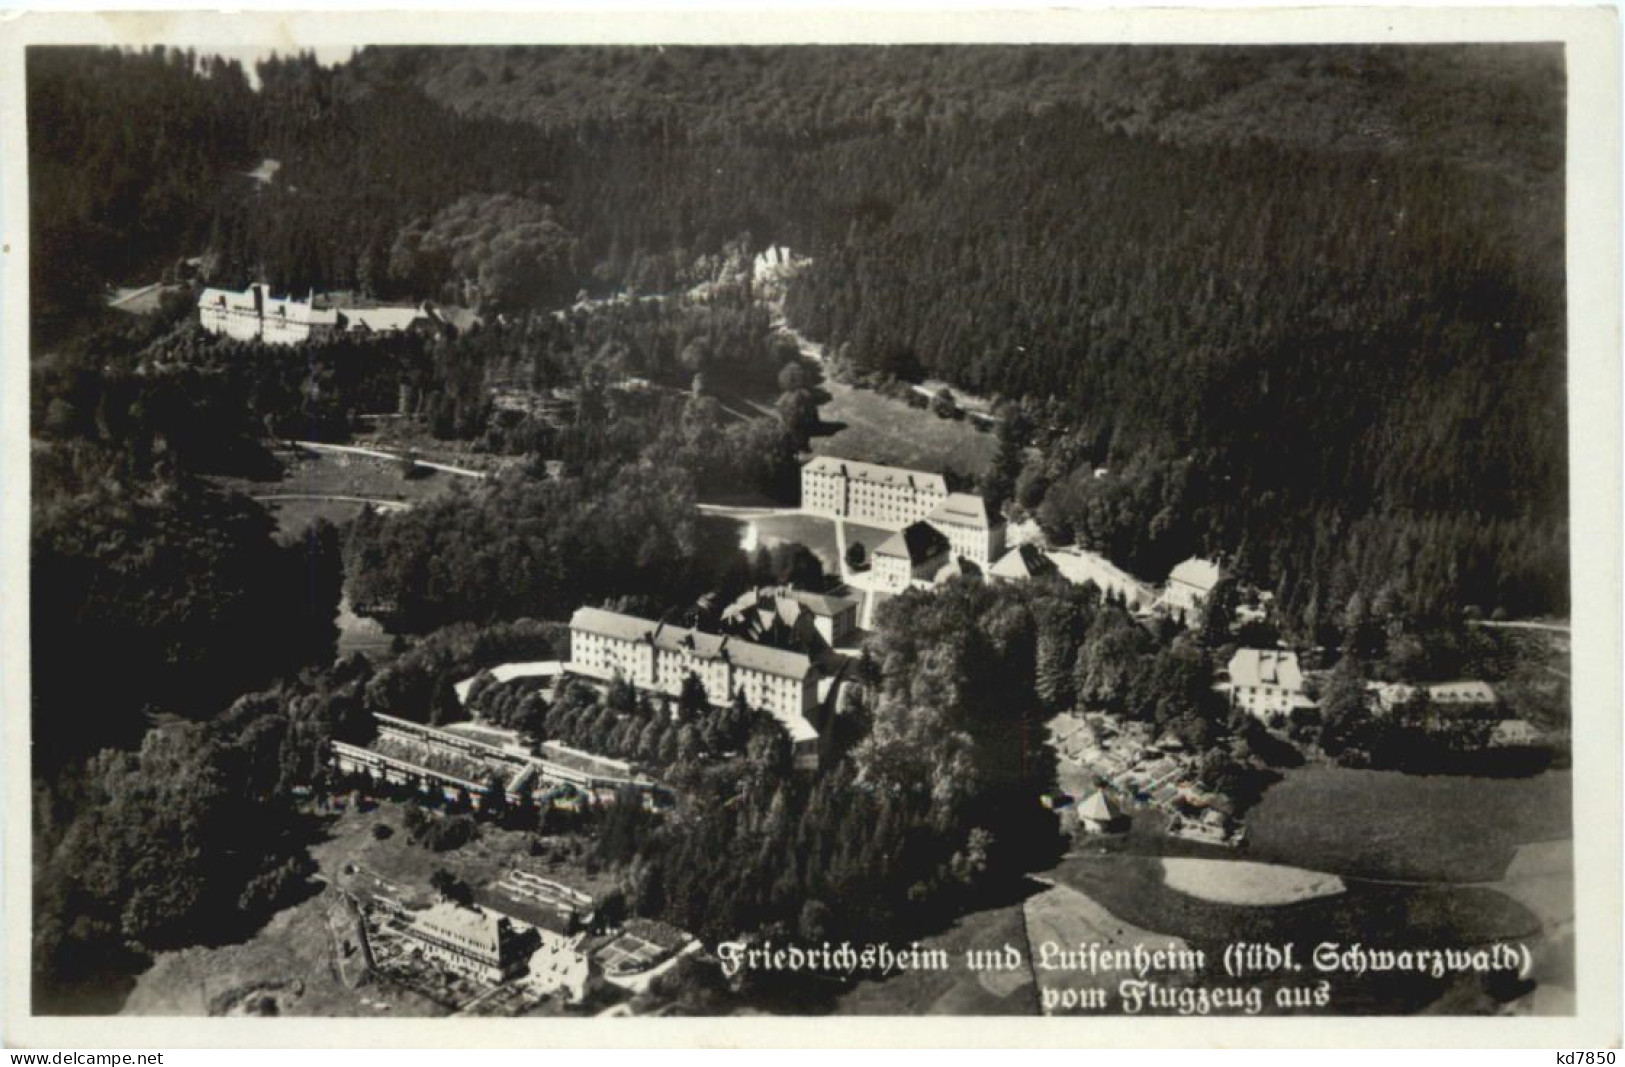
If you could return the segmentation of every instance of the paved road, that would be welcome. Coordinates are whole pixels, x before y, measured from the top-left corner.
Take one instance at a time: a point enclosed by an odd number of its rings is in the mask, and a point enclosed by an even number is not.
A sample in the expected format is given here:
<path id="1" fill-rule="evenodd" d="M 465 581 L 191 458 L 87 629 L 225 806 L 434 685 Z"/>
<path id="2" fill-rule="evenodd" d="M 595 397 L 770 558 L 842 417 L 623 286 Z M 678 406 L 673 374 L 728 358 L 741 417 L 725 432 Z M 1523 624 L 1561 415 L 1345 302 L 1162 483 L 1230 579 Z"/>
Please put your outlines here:
<path id="1" fill-rule="evenodd" d="M 799 508 L 713 504 L 699 503 L 696 508 L 704 514 L 746 520 L 758 518 L 794 516 L 804 514 Z"/>
<path id="2" fill-rule="evenodd" d="M 262 502 L 295 501 L 326 501 L 363 504 L 391 510 L 409 510 L 413 505 L 403 501 L 353 496 L 322 494 L 270 494 L 253 496 L 252 499 Z"/>
<path id="3" fill-rule="evenodd" d="M 314 451 L 333 453 L 357 455 L 393 461 L 399 461 L 404 458 L 402 454 L 360 447 L 309 441 L 294 441 L 296 446 Z M 489 476 L 484 472 L 434 462 L 421 459 L 415 460 L 419 466 L 459 476 L 483 480 Z"/>
<path id="4" fill-rule="evenodd" d="M 1471 625 L 1493 628 L 1522 629 L 1567 634 L 1571 634 L 1571 625 L 1567 623 L 1528 621 L 1506 621 L 1472 620 Z"/>

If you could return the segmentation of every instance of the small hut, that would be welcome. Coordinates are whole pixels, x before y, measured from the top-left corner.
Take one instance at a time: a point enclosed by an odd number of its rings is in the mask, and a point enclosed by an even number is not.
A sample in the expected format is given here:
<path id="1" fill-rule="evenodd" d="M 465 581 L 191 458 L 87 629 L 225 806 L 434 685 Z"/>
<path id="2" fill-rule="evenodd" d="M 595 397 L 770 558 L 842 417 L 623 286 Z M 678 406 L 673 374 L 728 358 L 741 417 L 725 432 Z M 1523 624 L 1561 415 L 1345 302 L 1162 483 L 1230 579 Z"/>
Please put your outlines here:
<path id="1" fill-rule="evenodd" d="M 1128 820 L 1103 788 L 1098 788 L 1095 792 L 1080 803 L 1077 808 L 1079 823 L 1087 833 L 1104 835 L 1124 832 L 1127 828 Z"/>

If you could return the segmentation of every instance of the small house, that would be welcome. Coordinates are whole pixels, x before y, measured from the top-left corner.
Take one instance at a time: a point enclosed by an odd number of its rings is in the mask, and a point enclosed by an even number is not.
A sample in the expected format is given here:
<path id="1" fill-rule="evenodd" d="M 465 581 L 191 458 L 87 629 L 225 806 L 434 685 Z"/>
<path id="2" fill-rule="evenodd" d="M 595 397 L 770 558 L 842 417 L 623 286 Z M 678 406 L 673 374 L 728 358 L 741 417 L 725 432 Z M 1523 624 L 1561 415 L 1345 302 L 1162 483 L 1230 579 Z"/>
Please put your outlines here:
<path id="1" fill-rule="evenodd" d="M 1104 789 L 1098 788 L 1095 792 L 1077 806 L 1079 823 L 1086 833 L 1100 835 L 1119 833 L 1127 831 L 1128 819 Z"/>

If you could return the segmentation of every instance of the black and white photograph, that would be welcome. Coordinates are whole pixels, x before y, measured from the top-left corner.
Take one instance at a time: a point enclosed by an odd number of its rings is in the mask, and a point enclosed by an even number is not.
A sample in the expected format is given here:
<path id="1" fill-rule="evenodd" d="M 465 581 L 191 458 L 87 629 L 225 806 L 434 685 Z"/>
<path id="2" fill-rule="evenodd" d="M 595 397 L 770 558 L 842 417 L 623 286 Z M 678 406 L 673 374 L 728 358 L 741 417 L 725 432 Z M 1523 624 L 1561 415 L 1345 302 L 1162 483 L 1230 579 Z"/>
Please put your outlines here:
<path id="1" fill-rule="evenodd" d="M 27 962 L 8 991 L 7 1020 L 359 1025 L 357 1043 L 389 1044 L 387 1025 L 525 1026 L 520 1041 L 635 1018 L 821 1023 L 943 1019 L 1045 1020 L 1085 1044 L 1094 1025 L 1380 1017 L 1511 1027 L 1577 1021 L 1619 985 L 1618 338 L 1577 346 L 1618 327 L 1617 232 L 1603 237 L 1602 302 L 1577 299 L 1574 250 L 1619 217 L 1576 218 L 1574 32 L 1396 40 L 955 40 L 926 30 L 873 42 L 552 39 L 544 23 L 466 43 L 383 34 L 305 44 L 268 31 L 27 42 L 6 154 L 27 199 L 6 206 L 7 380 L 18 417 L 6 501 L 23 561 L 7 641 L 8 951 Z M 1616 436 L 1575 451 L 1597 414 Z M 1619 1035 L 1619 1003 L 1589 1033 Z"/>

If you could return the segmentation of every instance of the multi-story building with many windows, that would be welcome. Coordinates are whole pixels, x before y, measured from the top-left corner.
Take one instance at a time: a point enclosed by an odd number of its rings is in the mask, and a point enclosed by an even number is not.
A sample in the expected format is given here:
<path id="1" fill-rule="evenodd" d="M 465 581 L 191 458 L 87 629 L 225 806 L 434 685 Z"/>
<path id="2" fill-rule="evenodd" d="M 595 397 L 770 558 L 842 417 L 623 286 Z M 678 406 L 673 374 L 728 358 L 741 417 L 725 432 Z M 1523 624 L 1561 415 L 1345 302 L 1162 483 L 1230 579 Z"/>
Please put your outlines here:
<path id="1" fill-rule="evenodd" d="M 486 982 L 499 983 L 524 972 L 525 966 L 520 939 L 508 917 L 476 906 L 464 906 L 447 901 L 440 901 L 424 911 L 414 914 L 403 930 L 408 940 L 421 954 L 448 968 Z"/>
<path id="2" fill-rule="evenodd" d="M 946 483 L 941 475 L 817 455 L 802 467 L 802 508 L 810 512 L 895 529 L 923 519 L 948 497 Z"/>
<path id="3" fill-rule="evenodd" d="M 990 515 L 982 496 L 964 493 L 950 493 L 924 519 L 948 539 L 951 555 L 968 561 L 984 572 L 1003 554 L 1006 526 L 998 517 Z"/>
<path id="4" fill-rule="evenodd" d="M 200 323 L 209 333 L 222 334 L 240 340 L 254 340 L 272 344 L 298 344 L 328 335 L 338 328 L 337 310 L 315 308 L 312 302 L 271 296 L 269 286 L 258 282 L 242 292 L 209 288 L 203 291 L 198 303 Z"/>
<path id="5" fill-rule="evenodd" d="M 818 732 L 807 717 L 818 704 L 818 673 L 810 659 L 803 654 L 600 609 L 582 607 L 571 618 L 571 672 L 605 680 L 619 675 L 635 687 L 672 696 L 680 695 L 686 677 L 692 673 L 701 682 L 712 705 L 725 705 L 740 693 L 749 704 L 769 712 L 784 725 L 797 745 L 816 742 Z"/>
<path id="6" fill-rule="evenodd" d="M 386 335 L 421 329 L 461 332 L 478 319 L 465 309 L 421 306 L 346 307 L 318 306 L 314 294 L 303 300 L 273 297 L 268 285 L 256 282 L 243 292 L 206 288 L 198 300 L 199 322 L 206 331 L 239 339 L 286 345 L 300 344 L 336 334 L 351 333 Z"/>

